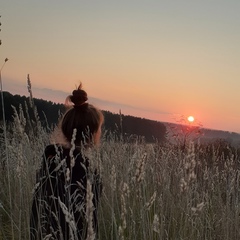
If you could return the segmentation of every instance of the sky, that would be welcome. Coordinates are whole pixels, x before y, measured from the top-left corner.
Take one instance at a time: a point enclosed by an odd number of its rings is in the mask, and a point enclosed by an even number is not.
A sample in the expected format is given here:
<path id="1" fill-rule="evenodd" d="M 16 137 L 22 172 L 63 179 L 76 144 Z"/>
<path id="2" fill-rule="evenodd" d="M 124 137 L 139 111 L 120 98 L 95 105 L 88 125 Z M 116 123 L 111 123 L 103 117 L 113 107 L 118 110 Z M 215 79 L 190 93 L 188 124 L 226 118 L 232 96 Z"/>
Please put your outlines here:
<path id="1" fill-rule="evenodd" d="M 118 113 L 120 109 L 123 114 L 136 116 L 164 122 L 177 122 L 183 117 L 194 116 L 196 120 L 195 124 L 200 124 L 206 128 L 231 131 L 240 133 L 240 91 L 240 0 L 203 0 L 199 1 L 187 0 L 123 0 L 119 1 L 109 0 L 73 0 L 69 1 L 1 0 L 0 6 L 1 24 L 0 38 L 2 42 L 0 49 L 0 61 L 3 90 L 15 94 L 28 95 L 26 84 L 27 74 L 30 74 L 34 97 L 64 103 L 65 99 L 81 81 L 88 94 L 91 102 L 102 109 Z M 10 59 L 4 65 L 4 58 Z"/>

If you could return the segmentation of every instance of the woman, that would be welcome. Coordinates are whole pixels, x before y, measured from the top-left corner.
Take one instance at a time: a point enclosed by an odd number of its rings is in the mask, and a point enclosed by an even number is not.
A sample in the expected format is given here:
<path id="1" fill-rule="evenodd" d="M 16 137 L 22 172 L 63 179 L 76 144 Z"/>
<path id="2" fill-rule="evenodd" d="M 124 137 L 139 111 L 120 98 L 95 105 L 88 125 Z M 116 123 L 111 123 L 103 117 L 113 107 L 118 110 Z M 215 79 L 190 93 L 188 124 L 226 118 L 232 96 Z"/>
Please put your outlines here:
<path id="1" fill-rule="evenodd" d="M 81 83 L 78 88 L 72 92 L 72 95 L 68 96 L 66 100 L 66 105 L 71 107 L 64 115 L 60 123 L 60 129 L 65 140 L 65 144 L 57 144 L 47 146 L 44 152 L 42 160 L 42 165 L 37 175 L 37 182 L 34 193 L 30 223 L 30 239 L 86 239 L 87 235 L 96 235 L 97 229 L 97 204 L 101 188 L 101 184 L 96 169 L 93 174 L 89 167 L 89 159 L 83 154 L 83 150 L 99 142 L 101 133 L 101 127 L 104 118 L 102 112 L 92 105 L 87 103 L 88 98 L 86 93 L 82 88 Z"/>

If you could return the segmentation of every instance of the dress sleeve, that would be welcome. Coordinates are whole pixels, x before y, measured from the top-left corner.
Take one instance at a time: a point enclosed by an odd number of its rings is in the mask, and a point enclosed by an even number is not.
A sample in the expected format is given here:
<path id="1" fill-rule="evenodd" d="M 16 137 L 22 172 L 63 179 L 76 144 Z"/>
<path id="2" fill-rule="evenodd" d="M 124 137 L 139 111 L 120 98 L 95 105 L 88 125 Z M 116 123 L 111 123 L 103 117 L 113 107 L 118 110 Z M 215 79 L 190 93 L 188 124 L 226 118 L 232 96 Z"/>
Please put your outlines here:
<path id="1" fill-rule="evenodd" d="M 40 168 L 36 173 L 36 183 L 33 190 L 32 204 L 30 216 L 30 239 L 32 240 L 41 238 L 39 234 L 40 234 L 41 230 L 41 215 L 43 210 L 42 208 L 42 204 L 40 204 L 41 200 L 46 194 L 49 188 L 48 184 L 47 175 L 48 169 L 50 162 L 48 163 L 49 159 L 52 158 L 53 154 L 55 154 L 51 151 L 54 150 L 51 146 L 47 146 L 45 149 L 44 153 L 42 156 L 42 160 Z"/>
<path id="2" fill-rule="evenodd" d="M 92 190 L 93 192 L 93 203 L 94 207 L 93 216 L 93 222 L 96 234 L 98 233 L 98 222 L 97 218 L 98 208 L 99 199 L 102 193 L 102 181 L 99 174 L 96 169 L 93 174 Z"/>

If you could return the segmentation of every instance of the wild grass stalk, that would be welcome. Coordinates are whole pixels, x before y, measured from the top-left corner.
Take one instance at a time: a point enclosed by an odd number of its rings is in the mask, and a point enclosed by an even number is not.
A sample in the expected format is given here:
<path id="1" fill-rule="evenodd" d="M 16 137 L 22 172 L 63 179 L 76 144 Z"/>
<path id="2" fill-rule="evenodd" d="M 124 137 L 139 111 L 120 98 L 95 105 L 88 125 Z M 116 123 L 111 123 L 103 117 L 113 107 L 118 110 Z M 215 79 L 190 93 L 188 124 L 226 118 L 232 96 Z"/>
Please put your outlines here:
<path id="1" fill-rule="evenodd" d="M 3 124 L 4 142 L 5 146 L 4 150 L 5 154 L 5 159 L 3 158 L 1 163 L 2 165 L 1 167 L 5 170 L 7 171 L 7 177 L 9 198 L 10 212 L 10 217 L 12 213 L 11 208 L 12 210 L 12 204 L 11 189 L 10 179 L 9 166 L 9 158 L 8 149 L 7 134 L 7 130 L 5 114 L 4 102 L 3 91 L 2 76 L 2 71 L 8 59 L 6 58 L 0 70 L 0 84 L 1 98 L 2 106 Z M 14 239 L 14 232 L 13 227 L 13 223 L 11 220 L 11 227 L 12 239 Z"/>

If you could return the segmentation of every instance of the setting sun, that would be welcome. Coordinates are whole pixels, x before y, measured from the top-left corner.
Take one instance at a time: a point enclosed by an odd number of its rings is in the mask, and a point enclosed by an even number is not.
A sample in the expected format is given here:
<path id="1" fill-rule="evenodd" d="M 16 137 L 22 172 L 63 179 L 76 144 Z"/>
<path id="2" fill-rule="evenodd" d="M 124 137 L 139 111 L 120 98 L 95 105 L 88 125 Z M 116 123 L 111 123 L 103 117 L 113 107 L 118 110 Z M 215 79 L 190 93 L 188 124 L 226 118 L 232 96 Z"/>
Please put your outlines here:
<path id="1" fill-rule="evenodd" d="M 193 116 L 189 116 L 188 119 L 189 122 L 194 122 L 194 117 Z"/>

